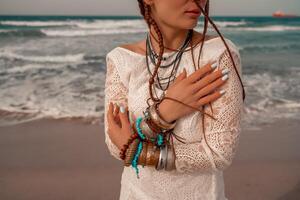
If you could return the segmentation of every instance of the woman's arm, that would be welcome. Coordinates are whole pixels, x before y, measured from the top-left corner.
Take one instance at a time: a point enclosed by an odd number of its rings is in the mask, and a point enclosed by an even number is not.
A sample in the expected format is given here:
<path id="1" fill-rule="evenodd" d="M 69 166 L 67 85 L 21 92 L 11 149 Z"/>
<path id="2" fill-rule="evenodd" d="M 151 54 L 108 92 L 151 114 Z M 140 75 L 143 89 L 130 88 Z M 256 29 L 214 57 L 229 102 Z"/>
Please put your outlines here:
<path id="1" fill-rule="evenodd" d="M 219 57 L 219 68 L 222 69 L 228 68 L 230 71 L 228 80 L 222 87 L 226 92 L 223 96 L 212 103 L 213 112 L 210 111 L 209 105 L 207 105 L 205 111 L 213 115 L 217 119 L 216 121 L 208 117 L 205 117 L 205 139 L 202 130 L 202 124 L 198 134 L 202 134 L 202 138 L 201 142 L 190 143 L 186 144 L 178 144 L 174 145 L 176 158 L 175 162 L 176 170 L 179 172 L 210 172 L 216 170 L 224 170 L 231 164 L 234 157 L 239 140 L 240 132 L 240 123 L 243 106 L 242 91 L 242 87 L 236 74 L 228 52 L 226 49 Z M 231 51 L 236 64 L 237 70 L 241 76 L 241 63 L 240 56 L 238 51 L 234 52 Z M 201 119 L 198 123 L 202 123 Z"/>
<path id="2" fill-rule="evenodd" d="M 118 156 L 120 151 L 117 147 L 111 140 L 108 133 L 108 125 L 107 114 L 110 102 L 120 104 L 126 107 L 128 102 L 127 99 L 128 90 L 121 80 L 118 72 L 114 62 L 113 61 L 109 56 L 106 56 L 106 72 L 105 91 L 104 89 L 105 95 L 104 117 L 105 141 L 105 143 L 106 143 L 110 153 L 114 157 L 119 160 L 123 160 Z"/>

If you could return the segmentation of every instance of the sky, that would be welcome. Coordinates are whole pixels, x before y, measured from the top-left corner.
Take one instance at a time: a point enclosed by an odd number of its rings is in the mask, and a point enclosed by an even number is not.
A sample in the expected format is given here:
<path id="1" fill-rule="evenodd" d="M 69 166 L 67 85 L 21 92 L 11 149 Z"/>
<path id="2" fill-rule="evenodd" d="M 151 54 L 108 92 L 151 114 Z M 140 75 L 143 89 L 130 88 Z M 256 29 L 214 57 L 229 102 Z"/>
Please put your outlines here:
<path id="1" fill-rule="evenodd" d="M 139 16 L 137 0 L 0 0 L 0 15 L 132 15 Z M 210 16 L 268 16 L 278 9 L 288 13 L 300 15 L 300 0 L 210 0 Z"/>

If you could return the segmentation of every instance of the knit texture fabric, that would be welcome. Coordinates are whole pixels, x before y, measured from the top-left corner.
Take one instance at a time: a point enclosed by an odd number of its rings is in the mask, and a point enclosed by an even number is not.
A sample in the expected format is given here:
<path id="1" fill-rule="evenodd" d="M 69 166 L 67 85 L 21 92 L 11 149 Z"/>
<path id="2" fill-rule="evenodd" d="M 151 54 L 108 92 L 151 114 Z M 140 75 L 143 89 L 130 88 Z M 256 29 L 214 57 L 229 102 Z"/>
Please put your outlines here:
<path id="1" fill-rule="evenodd" d="M 121 179 L 121 183 L 120 200 L 156 200 L 160 199 L 169 200 L 226 200 L 223 175 L 223 171 L 231 165 L 239 143 L 241 114 L 243 109 L 242 88 L 227 50 L 219 36 L 204 42 L 203 48 L 200 61 L 200 66 L 203 66 L 209 62 L 215 60 L 219 63 L 217 69 L 229 69 L 228 79 L 222 87 L 226 92 L 223 96 L 212 103 L 212 111 L 208 105 L 204 111 L 212 115 L 218 120 L 214 120 L 205 115 L 205 136 L 202 130 L 202 115 L 199 111 L 195 111 L 177 120 L 177 124 L 174 129 L 174 133 L 185 139 L 186 144 L 184 144 L 174 138 L 174 145 L 176 158 L 175 162 L 176 170 L 168 172 L 163 170 L 158 172 L 153 166 L 147 166 L 143 167 L 138 165 L 140 178 L 137 179 L 135 171 L 132 167 L 124 167 Z M 147 69 L 145 56 L 121 47 L 116 47 L 106 54 L 106 64 L 107 68 L 105 86 L 105 111 L 104 115 L 105 141 L 112 156 L 121 161 L 118 148 L 111 141 L 108 134 L 107 114 L 109 102 L 118 103 L 128 106 L 131 117 L 143 116 L 143 112 L 147 106 L 146 100 L 150 97 L 149 92 L 149 82 L 150 75 Z M 192 59 L 191 50 L 183 53 L 180 64 L 176 73 L 176 77 L 185 67 L 187 72 L 187 76 L 194 72 L 194 68 Z M 225 38 L 232 54 L 239 73 L 241 77 L 241 60 L 238 48 L 231 40 Z M 171 72 L 171 68 L 167 69 L 159 68 L 159 76 L 168 76 Z M 198 44 L 194 49 L 194 57 L 196 64 L 201 44 Z M 157 88 L 156 93 L 159 97 L 163 92 Z M 155 66 L 149 61 L 152 73 Z M 166 52 L 163 56 L 171 55 L 171 52 Z M 163 61 L 162 64 L 167 64 L 169 61 Z"/>

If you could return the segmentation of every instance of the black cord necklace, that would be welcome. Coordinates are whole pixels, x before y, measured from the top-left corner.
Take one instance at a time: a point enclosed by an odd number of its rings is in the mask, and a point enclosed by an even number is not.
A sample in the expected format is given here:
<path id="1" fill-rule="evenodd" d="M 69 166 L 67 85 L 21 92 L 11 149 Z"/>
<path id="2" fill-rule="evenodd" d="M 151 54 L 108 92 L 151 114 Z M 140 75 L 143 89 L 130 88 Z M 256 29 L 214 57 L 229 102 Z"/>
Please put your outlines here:
<path id="1" fill-rule="evenodd" d="M 146 47 L 150 53 L 150 58 L 152 63 L 156 66 L 156 64 L 158 60 L 159 55 L 156 54 L 151 44 L 151 38 L 148 32 L 146 42 Z M 177 55 L 181 53 L 188 45 L 190 41 L 192 34 L 193 30 L 189 30 L 189 31 L 184 42 L 183 43 L 180 48 L 176 49 L 178 50 L 174 52 L 174 53 L 167 57 L 163 57 L 162 60 L 167 60 L 175 55 Z M 176 62 L 176 57 L 173 61 L 168 64 L 164 65 L 161 62 L 160 68 L 167 68 Z"/>
<path id="2" fill-rule="evenodd" d="M 168 77 L 159 77 L 157 72 L 157 78 L 154 83 L 154 86 L 159 89 L 165 92 L 169 86 L 170 82 L 173 82 L 174 78 L 175 79 L 179 64 L 181 60 L 182 55 L 184 51 L 189 44 L 191 40 L 192 32 L 194 30 L 189 30 L 189 33 L 188 33 L 183 45 L 181 47 L 175 54 L 176 56 L 174 60 L 170 63 L 174 65 L 173 66 L 171 73 Z M 147 67 L 149 74 L 153 75 L 150 69 L 148 59 L 148 52 L 150 52 L 150 56 L 149 56 L 151 59 L 151 52 L 152 52 L 150 44 L 149 43 L 150 41 L 147 37 L 146 44 L 146 61 Z M 156 66 L 156 62 L 154 60 L 150 59 L 154 65 L 155 66 Z M 162 65 L 159 67 L 166 68 L 172 65 L 168 64 L 168 66 L 162 66 Z M 164 81 L 159 81 L 162 80 Z M 154 90 L 155 92 L 155 87 Z"/>

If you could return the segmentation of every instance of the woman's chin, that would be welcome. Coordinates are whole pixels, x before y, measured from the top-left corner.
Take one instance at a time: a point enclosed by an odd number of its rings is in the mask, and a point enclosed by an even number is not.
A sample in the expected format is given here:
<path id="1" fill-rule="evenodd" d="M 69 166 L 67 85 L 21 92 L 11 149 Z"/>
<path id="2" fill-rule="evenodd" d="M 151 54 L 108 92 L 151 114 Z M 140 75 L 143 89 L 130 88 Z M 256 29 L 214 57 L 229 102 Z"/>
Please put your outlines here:
<path id="1" fill-rule="evenodd" d="M 196 27 L 198 23 L 198 20 L 190 20 L 186 22 L 184 27 L 186 28 L 184 29 L 192 29 Z"/>

